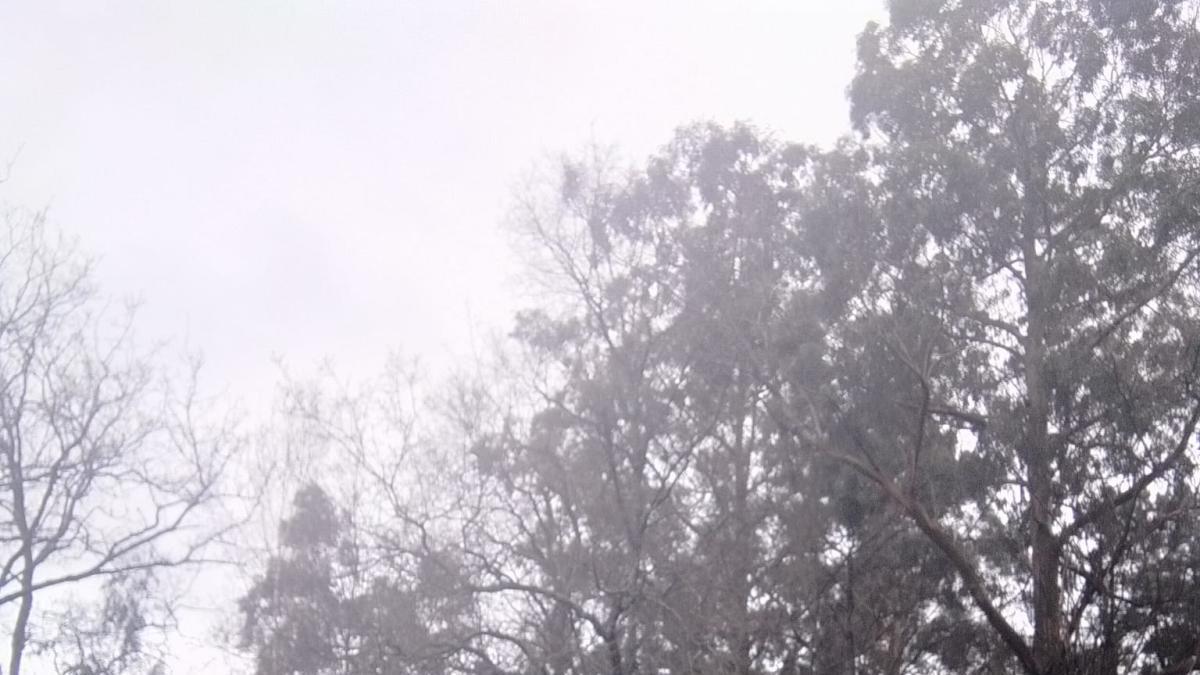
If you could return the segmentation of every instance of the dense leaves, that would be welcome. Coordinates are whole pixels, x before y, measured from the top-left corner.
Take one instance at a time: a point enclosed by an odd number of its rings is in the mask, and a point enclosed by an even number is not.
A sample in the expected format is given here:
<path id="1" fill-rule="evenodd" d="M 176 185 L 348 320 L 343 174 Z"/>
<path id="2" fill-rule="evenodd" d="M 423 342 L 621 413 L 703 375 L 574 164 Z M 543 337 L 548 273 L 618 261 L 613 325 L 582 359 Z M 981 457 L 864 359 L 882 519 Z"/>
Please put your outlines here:
<path id="1" fill-rule="evenodd" d="M 347 620 L 345 607 L 368 597 L 339 582 L 333 505 L 309 508 L 305 492 L 282 535 L 289 554 L 274 560 L 244 605 L 251 628 L 264 616 L 289 617 L 272 632 L 251 634 L 262 672 L 343 672 L 359 658 L 331 640 L 336 630 L 374 631 L 405 647 L 381 654 L 375 668 L 524 673 L 1188 673 L 1197 661 L 1195 426 L 1200 418 L 1197 254 L 1200 250 L 1200 35 L 1195 2 L 894 0 L 888 26 L 869 26 L 859 39 L 859 69 L 850 91 L 858 137 L 826 150 L 783 143 L 743 126 L 689 126 L 640 168 L 619 170 L 601 154 L 565 161 L 552 184 L 519 203 L 513 220 L 546 303 L 521 315 L 494 372 L 460 382 L 434 406 L 439 425 L 403 424 L 404 452 L 440 458 L 422 470 L 398 471 L 388 448 L 354 442 L 372 416 L 306 414 L 329 438 L 348 439 L 349 457 L 387 507 L 357 533 L 358 559 L 372 559 L 372 588 L 391 588 L 417 608 L 384 621 L 376 613 Z M 284 668 L 263 658 L 278 651 L 307 661 Z M 279 606 L 279 597 L 304 599 L 305 614 Z M 286 579 L 299 573 L 314 577 L 292 589 Z"/>

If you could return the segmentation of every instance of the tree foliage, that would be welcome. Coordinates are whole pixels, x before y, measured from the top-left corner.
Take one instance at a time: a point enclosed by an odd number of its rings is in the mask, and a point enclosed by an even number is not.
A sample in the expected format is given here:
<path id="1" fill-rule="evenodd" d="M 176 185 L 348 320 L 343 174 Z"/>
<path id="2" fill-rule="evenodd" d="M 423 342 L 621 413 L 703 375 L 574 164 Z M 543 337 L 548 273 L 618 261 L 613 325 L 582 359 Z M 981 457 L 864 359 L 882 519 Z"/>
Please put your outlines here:
<path id="1" fill-rule="evenodd" d="M 455 384 L 429 410 L 433 423 L 378 413 L 394 409 L 393 390 L 298 407 L 298 418 L 341 449 L 378 498 L 358 541 L 378 583 L 402 584 L 429 635 L 392 631 L 408 647 L 384 659 L 390 666 L 484 673 L 1029 673 L 1033 675 L 1190 672 L 1200 654 L 1196 584 L 1196 426 L 1200 418 L 1197 254 L 1200 250 L 1200 38 L 1197 3 L 1087 0 L 894 0 L 887 26 L 869 25 L 859 39 L 859 66 L 850 93 L 856 136 L 826 150 L 778 141 L 747 126 L 688 126 L 640 168 L 619 169 L 602 153 L 564 161 L 547 188 L 519 202 L 513 220 L 545 303 L 518 316 L 509 347 L 489 374 Z M 355 599 L 320 579 L 332 607 Z M 262 584 L 277 584 L 280 562 L 272 561 Z"/>

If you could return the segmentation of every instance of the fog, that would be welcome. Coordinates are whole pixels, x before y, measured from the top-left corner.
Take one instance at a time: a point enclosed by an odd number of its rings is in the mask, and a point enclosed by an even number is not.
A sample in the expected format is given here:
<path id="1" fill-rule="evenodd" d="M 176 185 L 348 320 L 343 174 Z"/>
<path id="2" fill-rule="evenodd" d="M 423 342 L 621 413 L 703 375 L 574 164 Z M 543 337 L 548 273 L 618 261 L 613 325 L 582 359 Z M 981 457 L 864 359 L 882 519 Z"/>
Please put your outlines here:
<path id="1" fill-rule="evenodd" d="M 829 145 L 847 130 L 846 84 L 853 73 L 854 35 L 883 9 L 877 0 L 842 2 L 516 2 L 512 2 L 9 3 L 0 10 L 0 159 L 9 165 L 0 196 L 7 205 L 39 210 L 96 261 L 95 281 L 111 303 L 136 302 L 138 341 L 204 355 L 203 386 L 238 403 L 253 425 L 272 405 L 282 369 L 306 374 L 328 360 L 343 373 L 361 376 L 377 371 L 390 353 L 404 353 L 438 373 L 469 357 L 492 334 L 505 334 L 525 296 L 506 223 L 515 198 L 533 173 L 586 146 L 611 145 L 632 164 L 667 141 L 676 127 L 692 121 L 749 122 L 777 137 Z M 198 576 L 185 603 L 169 663 L 175 673 L 223 672 L 238 665 L 213 644 L 213 626 L 234 614 L 230 586 L 219 571 Z"/>
<path id="2" fill-rule="evenodd" d="M 34 3 L 0 9 L 4 38 L 0 48 L 0 155 L 13 163 L 2 193 L 8 202 L 48 210 L 50 217 L 100 260 L 100 282 L 109 295 L 140 300 L 142 333 L 204 352 L 210 379 L 254 400 L 269 393 L 277 376 L 276 359 L 301 369 L 327 357 L 353 372 L 369 372 L 395 349 L 444 366 L 489 330 L 505 331 L 520 288 L 503 222 L 528 174 L 556 156 L 594 143 L 614 145 L 632 161 L 666 142 L 674 128 L 689 121 L 749 121 L 789 139 L 829 143 L 848 129 L 844 89 L 853 71 L 854 35 L 883 8 L 874 0 L 835 3 L 555 2 L 345 3 Z"/>

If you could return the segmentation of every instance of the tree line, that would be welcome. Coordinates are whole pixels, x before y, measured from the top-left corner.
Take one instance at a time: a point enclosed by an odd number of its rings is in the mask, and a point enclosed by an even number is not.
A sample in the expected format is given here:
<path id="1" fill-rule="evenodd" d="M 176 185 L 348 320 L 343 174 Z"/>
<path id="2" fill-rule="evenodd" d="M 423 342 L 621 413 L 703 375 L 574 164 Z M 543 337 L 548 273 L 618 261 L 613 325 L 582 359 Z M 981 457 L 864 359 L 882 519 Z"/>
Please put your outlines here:
<path id="1" fill-rule="evenodd" d="M 1019 673 L 1053 675 L 1193 672 L 1200 656 L 1200 567 L 1195 430 L 1200 418 L 1200 2 L 1109 0 L 892 0 L 886 25 L 869 25 L 858 39 L 858 70 L 848 90 L 854 133 L 828 149 L 784 141 L 746 124 L 685 126 L 659 151 L 632 168 L 600 150 L 565 159 L 515 204 L 510 223 L 537 299 L 494 353 L 446 382 L 429 386 L 401 361 L 362 387 L 292 381 L 283 400 L 289 434 L 322 451 L 323 468 L 297 492 L 270 554 L 239 601 L 240 643 L 261 675 L 346 673 L 603 674 L 668 673 Z M 37 554 L 13 510 L 5 512 L 14 587 Z M 6 490 L 31 472 L 0 471 Z M 205 485 L 203 471 L 176 485 Z"/>

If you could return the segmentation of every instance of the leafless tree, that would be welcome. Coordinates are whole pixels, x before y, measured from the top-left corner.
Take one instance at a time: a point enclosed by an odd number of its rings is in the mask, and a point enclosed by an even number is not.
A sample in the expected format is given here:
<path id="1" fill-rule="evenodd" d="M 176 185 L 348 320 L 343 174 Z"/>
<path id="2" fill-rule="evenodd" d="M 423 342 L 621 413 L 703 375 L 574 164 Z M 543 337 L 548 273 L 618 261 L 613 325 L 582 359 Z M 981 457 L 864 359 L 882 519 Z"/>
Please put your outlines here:
<path id="1" fill-rule="evenodd" d="M 195 383 L 196 368 L 188 369 L 182 382 L 160 367 L 152 354 L 138 348 L 131 331 L 132 312 L 110 312 L 92 282 L 91 267 L 70 242 L 46 228 L 43 215 L 14 209 L 5 212 L 0 230 L 0 614 L 10 625 L 11 640 L 7 674 L 18 675 L 37 625 L 35 603 L 47 602 L 68 589 L 94 589 L 113 576 L 200 562 L 226 527 L 212 509 L 218 505 L 220 480 L 236 447 L 224 422 L 207 424 Z M 39 643 L 54 635 L 38 635 Z"/>

